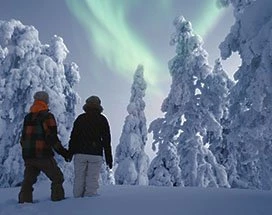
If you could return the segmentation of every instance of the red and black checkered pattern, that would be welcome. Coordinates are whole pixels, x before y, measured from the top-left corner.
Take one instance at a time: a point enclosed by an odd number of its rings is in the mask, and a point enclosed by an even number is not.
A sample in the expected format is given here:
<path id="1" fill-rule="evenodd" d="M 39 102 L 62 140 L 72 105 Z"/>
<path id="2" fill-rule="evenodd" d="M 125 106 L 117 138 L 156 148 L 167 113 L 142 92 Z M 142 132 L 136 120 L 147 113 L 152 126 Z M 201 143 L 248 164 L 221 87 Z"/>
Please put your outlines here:
<path id="1" fill-rule="evenodd" d="M 22 133 L 21 139 L 22 153 L 24 159 L 29 158 L 46 158 L 54 156 L 52 148 L 54 148 L 61 155 L 64 149 L 59 140 L 57 134 L 57 127 L 54 115 L 48 111 L 31 112 L 25 116 Z"/>

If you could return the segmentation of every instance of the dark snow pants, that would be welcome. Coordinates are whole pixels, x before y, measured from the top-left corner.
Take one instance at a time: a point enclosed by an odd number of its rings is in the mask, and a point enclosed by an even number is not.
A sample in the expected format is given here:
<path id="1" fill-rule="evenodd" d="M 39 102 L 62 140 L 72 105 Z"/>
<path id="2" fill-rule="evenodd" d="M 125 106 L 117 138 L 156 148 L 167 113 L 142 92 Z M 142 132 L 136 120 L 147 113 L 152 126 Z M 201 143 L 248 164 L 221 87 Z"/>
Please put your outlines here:
<path id="1" fill-rule="evenodd" d="M 33 202 L 32 191 L 33 193 L 33 185 L 37 180 L 37 178 L 41 171 L 51 180 L 51 200 L 54 201 L 58 201 L 64 199 L 64 190 L 62 185 L 64 181 L 64 179 L 63 175 L 54 158 L 52 157 L 53 158 L 33 159 L 27 159 L 25 160 L 24 181 L 23 179 L 21 190 L 19 194 L 19 203 L 29 202 Z"/>

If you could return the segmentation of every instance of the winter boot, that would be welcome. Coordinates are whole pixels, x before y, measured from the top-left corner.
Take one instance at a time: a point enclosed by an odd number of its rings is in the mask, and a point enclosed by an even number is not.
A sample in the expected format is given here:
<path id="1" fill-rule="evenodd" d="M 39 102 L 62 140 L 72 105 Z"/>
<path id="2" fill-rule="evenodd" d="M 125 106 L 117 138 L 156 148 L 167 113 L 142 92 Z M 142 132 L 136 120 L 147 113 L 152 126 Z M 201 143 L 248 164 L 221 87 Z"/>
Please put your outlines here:
<path id="1" fill-rule="evenodd" d="M 29 190 L 21 190 L 18 196 L 19 203 L 33 203 L 33 199 L 32 192 L 33 189 Z"/>
<path id="2" fill-rule="evenodd" d="M 64 195 L 64 190 L 62 184 L 52 184 L 51 189 L 51 200 L 54 201 L 59 201 L 64 199 L 65 198 Z"/>

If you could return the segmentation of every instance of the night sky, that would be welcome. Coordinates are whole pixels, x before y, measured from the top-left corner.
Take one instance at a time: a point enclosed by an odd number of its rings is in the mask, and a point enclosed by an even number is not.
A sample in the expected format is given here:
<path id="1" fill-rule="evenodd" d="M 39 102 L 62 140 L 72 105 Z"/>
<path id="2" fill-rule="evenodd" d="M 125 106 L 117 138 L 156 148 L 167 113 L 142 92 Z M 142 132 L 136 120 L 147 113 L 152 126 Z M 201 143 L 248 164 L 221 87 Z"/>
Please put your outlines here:
<path id="1" fill-rule="evenodd" d="M 172 23 L 175 17 L 181 15 L 191 22 L 194 30 L 203 38 L 204 47 L 209 54 L 209 62 L 212 67 L 214 60 L 220 56 L 218 46 L 224 39 L 234 21 L 231 8 L 218 9 L 214 0 L 65 0 L 0 0 L 0 20 L 18 19 L 25 25 L 33 25 L 39 32 L 40 41 L 44 44 L 49 42 L 53 35 L 61 36 L 70 52 L 67 58 L 67 62 L 73 61 L 79 65 L 81 80 L 76 89 L 82 100 L 77 109 L 77 114 L 81 113 L 82 107 L 86 98 L 91 95 L 98 95 L 101 99 L 105 114 L 108 118 L 111 126 L 114 150 L 118 143 L 124 121 L 127 114 L 126 108 L 129 102 L 130 92 L 133 76 L 138 64 L 143 64 L 145 69 L 144 75 L 148 85 L 145 98 L 146 106 L 147 128 L 152 120 L 162 116 L 160 109 L 162 101 L 168 94 L 171 82 L 171 78 L 168 69 L 168 61 L 175 56 L 175 48 L 169 45 L 171 35 L 175 30 Z M 239 64 L 239 57 L 235 56 L 223 63 L 224 68 L 231 76 Z M 147 151 L 150 152 L 150 144 L 153 135 L 149 135 Z"/>

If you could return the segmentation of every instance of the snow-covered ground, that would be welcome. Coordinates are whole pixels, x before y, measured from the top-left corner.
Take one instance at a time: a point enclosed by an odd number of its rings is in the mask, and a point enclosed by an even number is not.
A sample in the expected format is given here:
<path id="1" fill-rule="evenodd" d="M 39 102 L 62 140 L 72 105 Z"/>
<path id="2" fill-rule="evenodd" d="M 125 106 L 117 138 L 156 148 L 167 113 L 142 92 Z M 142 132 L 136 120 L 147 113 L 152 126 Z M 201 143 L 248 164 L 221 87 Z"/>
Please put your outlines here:
<path id="1" fill-rule="evenodd" d="M 58 215 L 64 214 L 68 215 L 83 215 L 87 214 L 96 215 L 144 215 L 148 214 L 161 215 L 272 215 L 272 191 L 267 191 L 229 189 L 203 188 L 182 188 L 166 187 L 144 186 L 122 186 L 112 185 L 100 187 L 100 196 L 76 199 L 72 198 L 72 189 L 71 185 L 65 185 L 66 195 L 67 199 L 59 202 L 50 202 L 50 186 L 49 182 L 43 182 L 35 186 L 34 197 L 35 204 L 17 204 L 17 195 L 20 188 L 4 188 L 0 189 L 0 215 Z"/>

